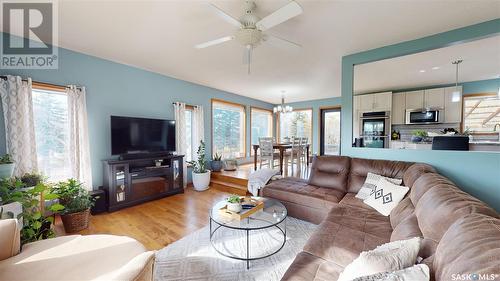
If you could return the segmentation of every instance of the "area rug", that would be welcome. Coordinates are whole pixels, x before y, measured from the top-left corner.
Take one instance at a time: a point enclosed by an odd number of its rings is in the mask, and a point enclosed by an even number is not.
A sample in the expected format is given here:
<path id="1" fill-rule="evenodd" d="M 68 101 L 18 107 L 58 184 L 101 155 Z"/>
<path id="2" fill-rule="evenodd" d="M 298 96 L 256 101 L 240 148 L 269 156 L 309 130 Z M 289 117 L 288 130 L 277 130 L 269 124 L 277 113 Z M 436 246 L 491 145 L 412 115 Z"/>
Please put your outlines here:
<path id="1" fill-rule="evenodd" d="M 155 280 L 215 280 L 219 281 L 240 280 L 280 280 L 295 257 L 301 250 L 317 226 L 308 222 L 289 217 L 286 221 L 287 239 L 283 248 L 277 253 L 267 258 L 250 262 L 250 269 L 246 269 L 246 262 L 225 257 L 215 250 L 209 240 L 209 225 L 173 243 L 157 252 L 155 268 Z M 263 230 L 251 231 L 249 237 L 251 257 L 265 255 L 279 248 L 283 239 L 283 234 L 277 228 Z M 214 235 L 215 246 L 220 250 L 233 255 L 246 256 L 246 236 L 245 231 L 225 229 L 219 229 Z"/>

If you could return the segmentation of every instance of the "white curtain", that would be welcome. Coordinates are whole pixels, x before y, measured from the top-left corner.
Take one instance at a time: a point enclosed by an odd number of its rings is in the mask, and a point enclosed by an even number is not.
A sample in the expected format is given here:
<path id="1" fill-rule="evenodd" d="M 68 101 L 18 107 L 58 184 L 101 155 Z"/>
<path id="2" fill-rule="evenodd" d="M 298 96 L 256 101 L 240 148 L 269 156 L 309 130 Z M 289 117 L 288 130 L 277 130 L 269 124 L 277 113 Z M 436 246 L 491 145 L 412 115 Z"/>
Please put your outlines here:
<path id="1" fill-rule="evenodd" d="M 179 155 L 186 155 L 186 116 L 186 107 L 185 103 L 177 102 L 174 105 L 174 113 L 176 124 L 175 129 L 176 127 L 176 153 Z M 183 159 L 183 179 L 184 187 L 188 186 L 187 185 L 187 165 L 185 157 Z"/>
<path id="2" fill-rule="evenodd" d="M 69 136 L 69 158 L 71 167 L 71 176 L 83 183 L 88 190 L 92 190 L 92 178 L 89 143 L 89 137 L 87 120 L 86 99 L 85 87 L 79 88 L 75 86 L 70 86 L 66 89 L 68 104 L 68 119 L 70 135 Z"/>
<path id="3" fill-rule="evenodd" d="M 26 173 L 37 172 L 37 160 L 32 100 L 32 80 L 29 78 L 24 82 L 20 76 L 7 76 L 7 79 L 0 79 L 0 96 L 2 100 L 3 112 L 4 113 L 6 144 L 7 153 L 10 154 L 15 163 L 14 176 L 20 176 Z"/>
<path id="4" fill-rule="evenodd" d="M 200 141 L 204 141 L 204 114 L 203 107 L 201 106 L 194 106 L 193 115 L 193 124 L 192 143 L 192 147 L 195 152 L 196 152 L 199 146 L 200 142 Z"/>

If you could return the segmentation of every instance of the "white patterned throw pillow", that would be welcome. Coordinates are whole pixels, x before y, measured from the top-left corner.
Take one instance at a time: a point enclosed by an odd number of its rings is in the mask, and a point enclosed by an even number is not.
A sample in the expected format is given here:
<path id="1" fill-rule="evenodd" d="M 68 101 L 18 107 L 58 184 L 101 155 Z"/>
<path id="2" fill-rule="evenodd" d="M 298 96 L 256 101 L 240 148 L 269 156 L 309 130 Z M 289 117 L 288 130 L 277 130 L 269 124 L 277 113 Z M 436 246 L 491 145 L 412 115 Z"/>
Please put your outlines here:
<path id="1" fill-rule="evenodd" d="M 359 256 L 348 265 L 345 268 L 338 278 L 338 281 L 345 281 L 352 280 L 359 277 L 367 276 L 379 273 L 391 272 L 403 269 L 415 265 L 420 247 L 422 238 L 416 237 L 406 240 L 394 241 L 381 245 L 370 251 L 361 252 Z"/>
<path id="2" fill-rule="evenodd" d="M 430 281 L 430 271 L 428 266 L 424 264 L 419 264 L 401 270 L 390 272 L 377 273 L 372 275 L 360 277 L 354 279 L 351 281 L 418 281 Z"/>
<path id="3" fill-rule="evenodd" d="M 374 208 L 380 213 L 385 216 L 389 216 L 390 213 L 398 204 L 404 197 L 409 190 L 408 187 L 396 185 L 383 178 L 382 177 L 376 185 L 375 189 L 370 196 L 363 201 L 366 204 Z"/>
<path id="4" fill-rule="evenodd" d="M 390 182 L 394 184 L 399 185 L 402 183 L 402 179 L 390 178 L 369 172 L 364 183 L 361 188 L 358 192 L 355 197 L 363 200 L 367 198 L 374 191 L 377 184 L 380 179 L 383 178 Z"/>

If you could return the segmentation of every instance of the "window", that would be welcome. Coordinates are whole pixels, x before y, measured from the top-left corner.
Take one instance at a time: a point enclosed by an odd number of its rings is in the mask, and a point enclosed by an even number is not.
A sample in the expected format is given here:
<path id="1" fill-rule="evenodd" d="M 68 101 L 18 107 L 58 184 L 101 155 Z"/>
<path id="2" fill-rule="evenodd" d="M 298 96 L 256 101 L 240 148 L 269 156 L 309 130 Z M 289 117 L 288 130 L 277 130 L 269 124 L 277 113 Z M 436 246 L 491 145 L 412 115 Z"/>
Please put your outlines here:
<path id="1" fill-rule="evenodd" d="M 212 100 L 212 138 L 213 146 L 212 153 L 217 153 L 221 154 L 226 158 L 236 158 L 245 157 L 245 126 L 246 122 L 245 117 L 245 107 L 242 105 L 216 100 Z"/>
<path id="2" fill-rule="evenodd" d="M 263 109 L 256 108 L 252 107 L 250 115 L 251 115 L 251 144 L 259 144 L 259 137 L 273 137 L 273 115 L 272 111 Z M 253 154 L 253 150 L 252 151 Z"/>
<path id="3" fill-rule="evenodd" d="M 193 121 L 193 108 L 191 107 L 186 106 L 185 114 L 186 134 L 186 150 L 185 161 L 192 161 L 192 156 L 196 153 L 194 152 L 193 151 L 192 139 Z"/>
<path id="4" fill-rule="evenodd" d="M 52 181 L 64 180 L 71 177 L 69 150 L 69 133 L 67 97 L 65 92 L 61 91 L 47 90 L 33 86 L 32 94 L 33 96 L 33 110 L 34 116 L 35 138 L 37 153 L 38 167 L 41 173 L 48 177 Z"/>
<path id="5" fill-rule="evenodd" d="M 279 115 L 279 135 L 281 139 L 288 137 L 308 137 L 309 143 L 311 143 L 312 135 L 312 109 L 304 109 L 300 110 L 295 110 L 291 112 Z"/>
<path id="6" fill-rule="evenodd" d="M 475 135 L 485 135 L 493 133 L 495 124 L 500 124 L 500 97 L 496 94 L 482 94 L 480 95 L 468 95 L 463 98 L 464 105 L 463 118 L 463 126 L 464 130 L 468 130 Z"/>

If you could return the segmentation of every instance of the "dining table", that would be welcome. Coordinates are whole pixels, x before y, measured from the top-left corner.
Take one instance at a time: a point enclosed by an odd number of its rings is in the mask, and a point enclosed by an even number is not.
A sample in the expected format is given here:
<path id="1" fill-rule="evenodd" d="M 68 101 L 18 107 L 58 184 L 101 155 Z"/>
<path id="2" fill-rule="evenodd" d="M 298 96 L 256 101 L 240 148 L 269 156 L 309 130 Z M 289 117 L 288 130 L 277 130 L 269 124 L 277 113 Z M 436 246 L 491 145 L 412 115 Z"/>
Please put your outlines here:
<path id="1" fill-rule="evenodd" d="M 290 143 L 274 143 L 273 145 L 273 149 L 275 149 L 279 151 L 279 168 L 280 174 L 283 174 L 283 165 L 284 155 L 286 151 L 287 150 L 292 148 L 292 144 Z M 254 170 L 257 170 L 258 152 L 259 146 L 260 148 L 259 144 L 253 144 L 254 156 Z M 309 163 L 309 156 L 310 144 L 305 144 L 306 150 L 306 156 L 307 154 L 306 160 L 306 164 L 308 167 Z"/>

